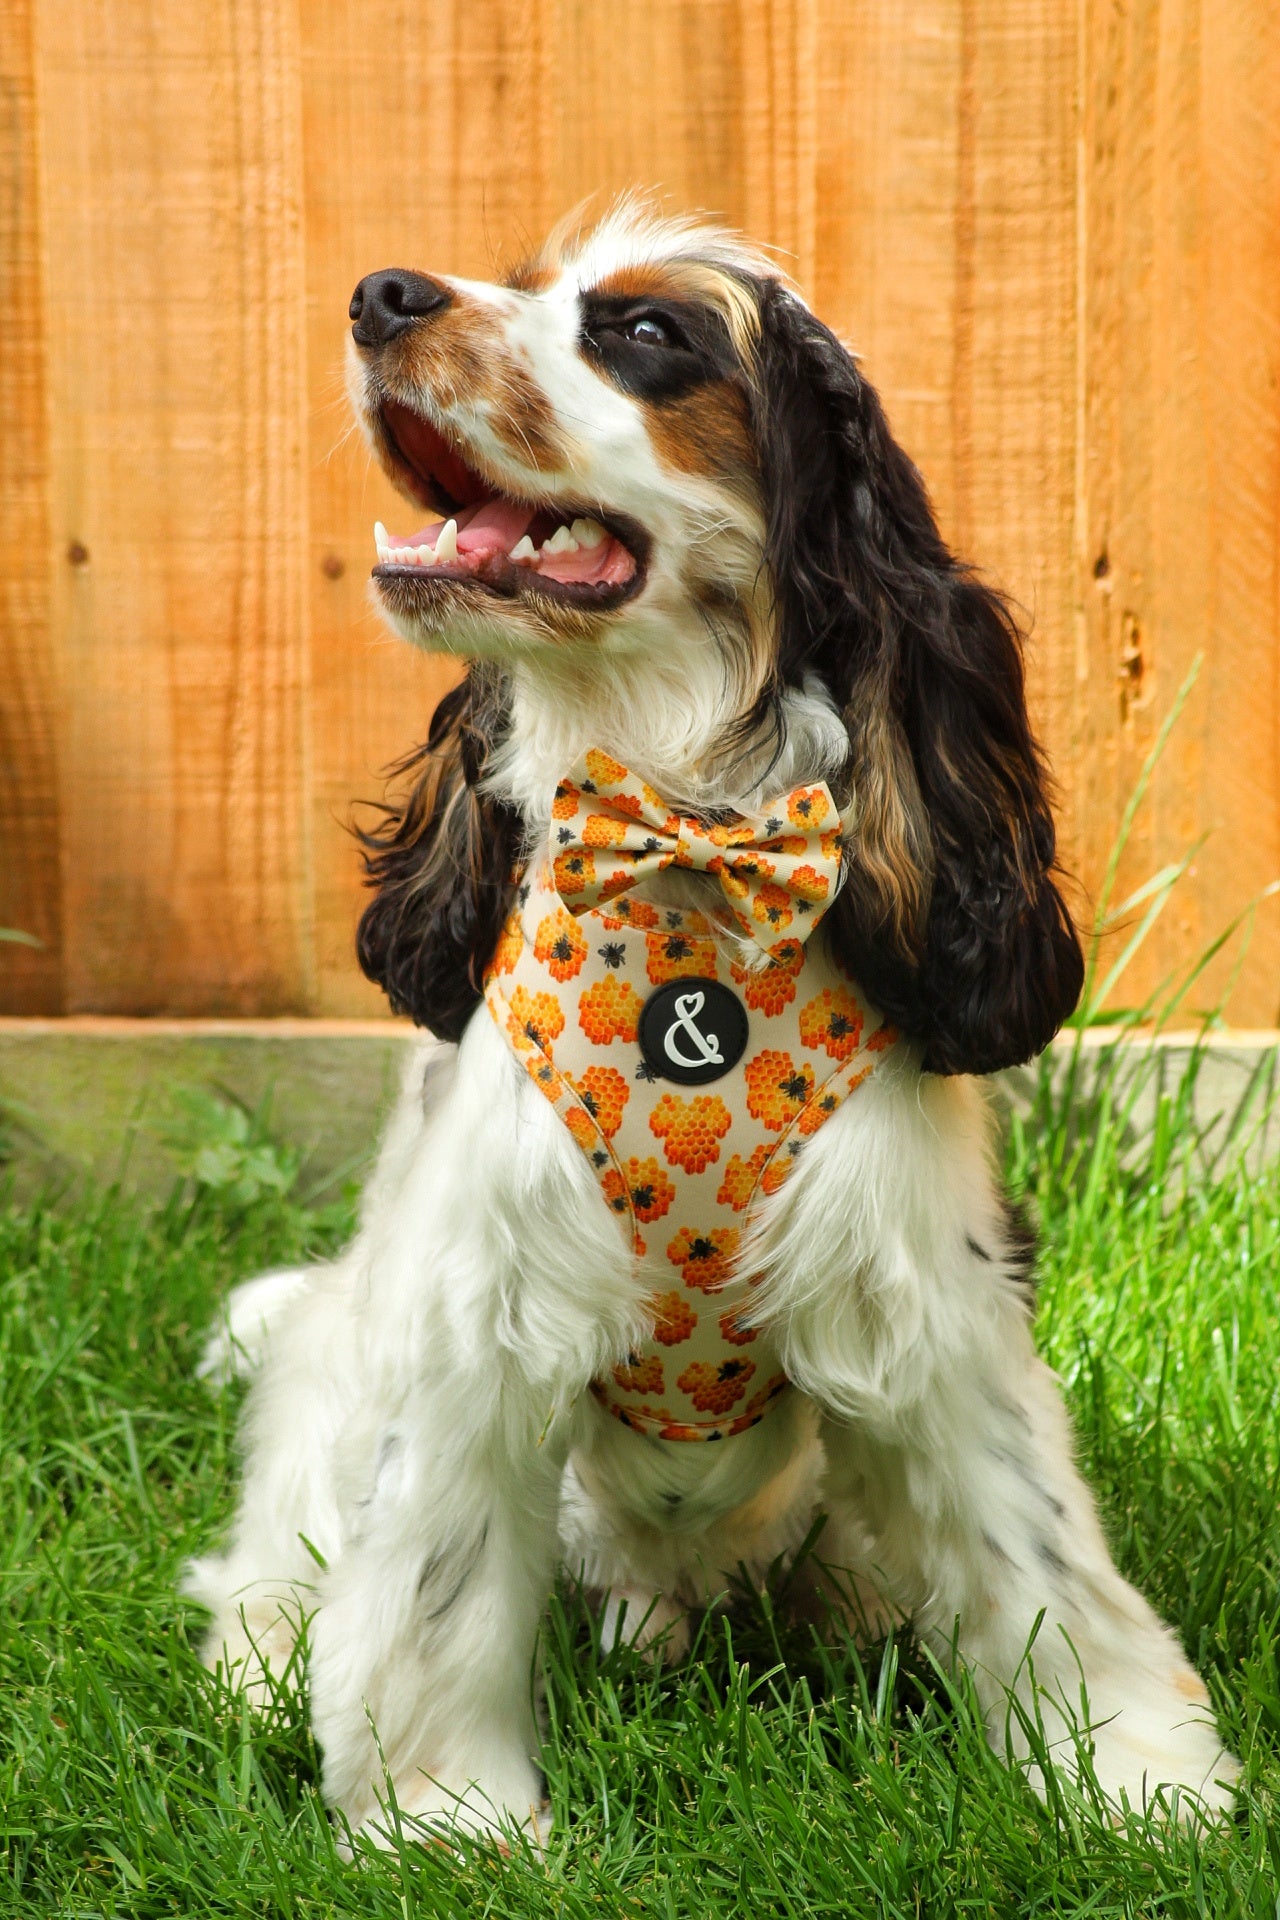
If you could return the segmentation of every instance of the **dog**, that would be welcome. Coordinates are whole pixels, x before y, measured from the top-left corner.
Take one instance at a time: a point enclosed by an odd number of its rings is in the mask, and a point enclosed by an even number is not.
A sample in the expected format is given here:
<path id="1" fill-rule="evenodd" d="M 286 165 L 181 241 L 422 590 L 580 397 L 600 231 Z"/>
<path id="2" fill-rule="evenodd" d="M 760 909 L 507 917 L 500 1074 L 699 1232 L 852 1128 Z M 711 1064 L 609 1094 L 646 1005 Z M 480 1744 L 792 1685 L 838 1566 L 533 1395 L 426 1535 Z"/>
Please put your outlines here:
<path id="1" fill-rule="evenodd" d="M 1046 768 L 1027 721 L 1020 630 L 1006 602 L 954 556 L 858 362 L 761 253 L 725 231 L 630 200 L 586 230 L 568 222 L 501 284 L 391 269 L 364 278 L 351 301 L 350 393 L 374 455 L 428 524 L 407 538 L 378 527 L 371 593 L 399 636 L 468 662 L 365 842 L 373 896 L 358 929 L 362 968 L 426 1033 L 415 1052 L 348 1250 L 328 1265 L 262 1277 L 237 1290 L 205 1360 L 211 1375 L 249 1374 L 243 1495 L 228 1547 L 192 1566 L 188 1588 L 212 1611 L 205 1658 L 251 1690 L 284 1667 L 309 1615 L 309 1691 L 327 1798 L 356 1834 L 388 1842 L 387 1781 L 405 1823 L 490 1834 L 545 1830 L 533 1668 L 539 1621 L 559 1562 L 601 1598 L 602 1630 L 678 1659 L 692 1608 L 714 1603 L 739 1568 L 759 1579 L 827 1514 L 819 1557 L 870 1634 L 899 1619 L 971 1668 L 992 1738 L 1035 1772 L 1026 1729 L 1039 1713 L 1053 1764 L 1076 1769 L 1085 1746 L 1107 1797 L 1204 1819 L 1230 1806 L 1236 1763 L 1218 1741 L 1205 1689 L 1167 1627 L 1116 1570 L 1080 1474 L 1058 1385 L 1031 1344 L 1034 1245 L 997 1179 L 991 1116 L 978 1078 L 1040 1052 L 1077 1002 L 1083 960 L 1058 884 Z"/>

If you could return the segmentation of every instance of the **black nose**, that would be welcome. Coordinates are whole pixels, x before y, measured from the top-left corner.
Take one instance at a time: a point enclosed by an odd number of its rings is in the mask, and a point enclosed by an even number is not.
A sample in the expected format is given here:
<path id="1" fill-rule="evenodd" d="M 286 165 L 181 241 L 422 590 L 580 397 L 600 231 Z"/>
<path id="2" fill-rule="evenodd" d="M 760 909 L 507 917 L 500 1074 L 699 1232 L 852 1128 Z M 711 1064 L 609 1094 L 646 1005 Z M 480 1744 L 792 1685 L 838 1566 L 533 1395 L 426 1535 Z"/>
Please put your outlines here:
<path id="1" fill-rule="evenodd" d="M 367 275 L 356 287 L 349 306 L 353 338 L 362 346 L 377 346 L 391 341 L 448 304 L 450 299 L 448 290 L 424 275 L 406 269 L 387 269 Z"/>

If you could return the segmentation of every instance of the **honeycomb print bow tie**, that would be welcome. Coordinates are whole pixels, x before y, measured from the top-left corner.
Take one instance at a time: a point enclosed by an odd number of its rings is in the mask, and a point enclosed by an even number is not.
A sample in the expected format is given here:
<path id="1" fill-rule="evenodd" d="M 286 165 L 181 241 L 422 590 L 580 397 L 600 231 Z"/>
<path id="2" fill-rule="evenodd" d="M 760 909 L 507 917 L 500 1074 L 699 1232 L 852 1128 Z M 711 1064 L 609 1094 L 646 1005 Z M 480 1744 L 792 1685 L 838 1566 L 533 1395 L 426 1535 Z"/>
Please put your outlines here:
<path id="1" fill-rule="evenodd" d="M 827 785 L 802 786 L 768 804 L 757 819 L 710 825 L 670 810 L 652 787 L 602 751 L 590 750 L 557 788 L 550 834 L 555 886 L 568 909 L 577 914 L 610 903 L 648 877 L 670 867 L 715 874 L 735 918 L 767 953 L 809 936 L 834 897 L 840 866 L 840 818 Z M 627 920 L 627 902 L 613 909 Z"/>

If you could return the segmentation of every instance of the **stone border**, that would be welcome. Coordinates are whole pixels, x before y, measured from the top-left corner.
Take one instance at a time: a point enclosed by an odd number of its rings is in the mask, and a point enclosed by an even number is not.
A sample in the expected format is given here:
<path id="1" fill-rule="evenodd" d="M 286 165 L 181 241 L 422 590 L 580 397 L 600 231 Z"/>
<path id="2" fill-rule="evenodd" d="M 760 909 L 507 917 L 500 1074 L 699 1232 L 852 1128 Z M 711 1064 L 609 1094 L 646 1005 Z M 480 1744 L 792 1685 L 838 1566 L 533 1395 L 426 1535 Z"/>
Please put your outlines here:
<path id="1" fill-rule="evenodd" d="M 84 1173 L 152 1195 L 170 1191 L 177 1174 L 162 1137 L 174 1086 L 223 1089 L 252 1107 L 270 1092 L 273 1129 L 304 1153 L 300 1192 L 331 1192 L 366 1168 L 416 1030 L 406 1023 L 387 1020 L 280 1020 L 143 1019 L 79 1016 L 60 1019 L 0 1018 L 0 1113 L 13 1149 L 19 1192 L 49 1183 L 69 1187 Z M 1080 1037 L 1081 1125 L 1090 1125 L 1089 1099 L 1117 1052 L 1121 1062 L 1113 1080 L 1127 1109 L 1126 1130 L 1135 1150 L 1154 1122 L 1161 1096 L 1171 1097 L 1198 1054 L 1198 1065 L 1186 1110 L 1209 1165 L 1240 1143 L 1254 1165 L 1280 1154 L 1280 1102 L 1273 1097 L 1280 1071 L 1280 1031 L 1230 1031 L 1200 1039 L 1187 1031 L 1117 1041 L 1113 1030 L 1095 1029 Z M 1026 1067 L 998 1077 L 995 1097 L 1010 1109 L 1030 1111 L 1037 1071 Z M 1068 1071 L 1077 1043 L 1070 1033 L 1057 1040 L 1051 1056 L 1055 1078 Z"/>

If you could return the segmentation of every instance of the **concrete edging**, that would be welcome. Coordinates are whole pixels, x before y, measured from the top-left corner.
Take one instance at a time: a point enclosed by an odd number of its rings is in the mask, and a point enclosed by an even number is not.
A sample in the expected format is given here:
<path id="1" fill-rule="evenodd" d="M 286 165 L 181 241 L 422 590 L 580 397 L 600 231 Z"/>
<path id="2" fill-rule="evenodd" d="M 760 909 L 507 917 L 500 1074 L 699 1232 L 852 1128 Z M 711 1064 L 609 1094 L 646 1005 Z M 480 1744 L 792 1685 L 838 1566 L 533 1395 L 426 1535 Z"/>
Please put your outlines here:
<path id="1" fill-rule="evenodd" d="M 273 1129 L 302 1150 L 304 1192 L 358 1173 L 368 1164 L 416 1029 L 390 1020 L 278 1020 L 146 1019 L 77 1016 L 60 1019 L 0 1018 L 0 1120 L 7 1120 L 20 1192 L 52 1180 L 62 1185 L 86 1173 L 149 1194 L 167 1193 L 177 1174 L 163 1136 L 175 1086 L 221 1089 L 252 1106 L 271 1090 Z M 1245 1102 L 1250 1161 L 1280 1156 L 1280 1102 L 1261 1118 L 1264 1097 L 1276 1084 L 1280 1031 L 1216 1033 L 1201 1041 L 1191 1032 L 1122 1039 L 1103 1028 L 1081 1036 L 1079 1061 L 1086 1091 L 1110 1057 L 1120 1052 L 1119 1081 L 1132 1105 L 1128 1121 L 1135 1145 L 1152 1123 L 1160 1092 L 1176 1088 L 1192 1059 L 1200 1053 L 1190 1110 L 1211 1154 L 1229 1145 L 1230 1121 Z M 997 1099 L 1012 1109 L 1028 1110 L 1036 1071 L 1025 1067 L 997 1077 Z M 1063 1072 L 1075 1046 L 1075 1036 L 1063 1035 L 1051 1054 L 1055 1074 Z"/>

